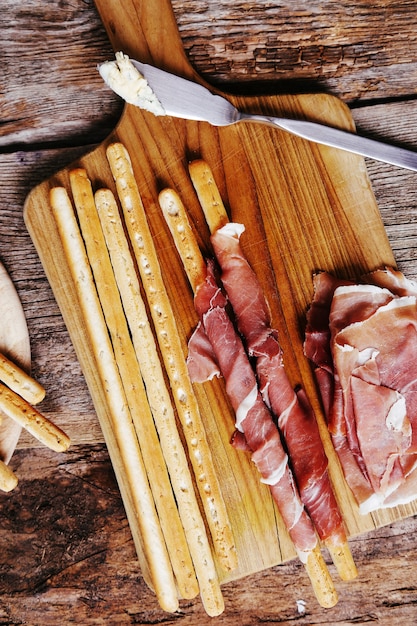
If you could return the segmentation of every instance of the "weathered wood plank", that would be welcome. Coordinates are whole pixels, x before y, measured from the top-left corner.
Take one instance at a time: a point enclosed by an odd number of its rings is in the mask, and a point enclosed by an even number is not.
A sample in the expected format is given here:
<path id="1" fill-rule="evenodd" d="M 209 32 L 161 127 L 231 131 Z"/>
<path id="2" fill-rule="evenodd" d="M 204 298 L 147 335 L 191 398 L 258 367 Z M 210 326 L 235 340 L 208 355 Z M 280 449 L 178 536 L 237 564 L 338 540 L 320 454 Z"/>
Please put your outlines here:
<path id="1" fill-rule="evenodd" d="M 386 0 L 377 4 L 355 0 L 346 7 L 335 1 L 298 2 L 295 10 L 292 3 L 225 1 L 221 3 L 172 0 L 172 4 L 186 52 L 195 68 L 209 81 L 247 90 L 264 90 L 272 80 L 274 92 L 317 90 L 331 92 L 349 103 L 415 97 L 417 81 L 417 14 L 415 1 Z M 3 0 L 0 18 L 2 37 L 2 66 L 4 93 L 1 105 L 0 148 L 41 143 L 75 145 L 84 142 L 99 142 L 113 128 L 121 112 L 121 102 L 104 86 L 96 68 L 96 64 L 114 56 L 92 0 L 75 0 L 70 3 L 47 2 L 42 5 L 33 0 L 22 5 L 11 0 Z"/>
<path id="2" fill-rule="evenodd" d="M 253 2 L 226 0 L 220 3 L 184 1 L 179 3 L 174 0 L 173 5 L 185 47 L 193 64 L 203 72 L 207 79 L 224 82 L 243 82 L 262 79 L 282 82 L 285 90 L 290 81 L 306 81 L 309 87 L 329 91 L 350 102 L 360 99 L 367 100 L 403 96 L 415 92 L 417 66 L 413 52 L 417 45 L 415 22 L 417 17 L 415 1 L 401 2 L 397 0 L 374 3 L 357 0 L 343 5 L 336 1 L 306 0 L 299 2 Z"/>
<path id="3" fill-rule="evenodd" d="M 41 4 L 34 0 L 22 4 L 6 0 L 2 5 L 0 17 L 2 36 L 2 64 L 4 97 L 1 106 L 0 149 L 14 144 L 25 145 L 43 143 L 54 145 L 61 143 L 71 144 L 84 143 L 83 137 L 87 135 L 90 141 L 99 141 L 111 130 L 116 122 L 121 106 L 105 87 L 96 69 L 97 64 L 112 55 L 111 48 L 92 1 L 76 0 L 70 3 L 60 3 L 48 2 Z"/>
<path id="4" fill-rule="evenodd" d="M 382 217 L 398 266 L 410 278 L 417 280 L 417 190 L 415 182 L 416 178 L 415 172 L 389 166 L 375 161 L 367 160 L 368 170 L 373 188 Z M 417 146 L 417 136 L 416 127 L 414 121 L 417 110 L 414 101 L 409 101 L 361 108 L 353 110 L 353 116 L 358 130 L 371 136 L 415 150 Z"/>
<path id="5" fill-rule="evenodd" d="M 17 451 L 12 465 L 22 479 L 14 494 L 0 497 L 1 528 L 0 533 L 0 624 L 26 624 L 33 626 L 71 624 L 120 626 L 126 624 L 182 624 L 186 626 L 213 624 L 213 619 L 207 617 L 199 599 L 181 602 L 180 614 L 169 616 L 158 608 L 154 595 L 145 585 L 139 573 L 135 551 L 108 456 L 104 446 L 76 446 L 64 455 L 56 455 L 47 450 Z M 300 564 L 294 561 L 225 585 L 223 589 L 226 608 L 220 619 L 222 626 L 253 625 L 261 623 L 298 624 L 305 626 L 316 623 L 348 624 L 374 622 L 381 626 L 390 626 L 394 623 L 414 624 L 417 616 L 417 575 L 413 556 L 417 549 L 417 518 L 411 518 L 351 541 L 352 552 L 359 569 L 359 578 L 351 583 L 336 583 L 341 601 L 333 610 L 319 608 Z"/>

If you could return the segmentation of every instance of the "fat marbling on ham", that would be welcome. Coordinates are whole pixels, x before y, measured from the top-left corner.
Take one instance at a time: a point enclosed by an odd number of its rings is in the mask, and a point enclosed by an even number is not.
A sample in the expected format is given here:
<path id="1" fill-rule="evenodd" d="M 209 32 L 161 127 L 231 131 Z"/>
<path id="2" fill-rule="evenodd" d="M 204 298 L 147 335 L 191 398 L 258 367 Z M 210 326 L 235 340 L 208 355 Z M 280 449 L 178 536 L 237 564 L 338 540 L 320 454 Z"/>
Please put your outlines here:
<path id="1" fill-rule="evenodd" d="M 347 481 L 358 503 L 362 513 L 409 502 L 417 497 L 417 333 L 417 286 L 396 270 L 388 268 L 365 275 L 361 282 L 341 281 L 323 271 L 314 277 L 314 298 L 308 314 L 305 345 L 305 353 L 312 360 L 327 416 L 329 429 Z"/>

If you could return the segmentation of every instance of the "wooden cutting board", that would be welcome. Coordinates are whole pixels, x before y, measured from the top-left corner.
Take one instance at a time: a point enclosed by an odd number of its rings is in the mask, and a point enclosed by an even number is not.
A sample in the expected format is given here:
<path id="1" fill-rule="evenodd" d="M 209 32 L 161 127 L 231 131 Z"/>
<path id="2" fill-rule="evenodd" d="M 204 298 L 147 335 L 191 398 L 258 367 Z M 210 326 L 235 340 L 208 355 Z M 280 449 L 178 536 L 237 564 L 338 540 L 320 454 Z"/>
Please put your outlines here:
<path id="1" fill-rule="evenodd" d="M 128 105 L 115 131 L 104 143 L 76 163 L 86 169 L 94 187 L 114 187 L 104 150 L 114 140 L 123 142 L 130 153 L 182 339 L 185 356 L 188 339 L 197 322 L 191 292 L 157 202 L 158 192 L 165 186 L 174 186 L 183 198 L 203 249 L 209 250 L 208 232 L 188 175 L 187 163 L 194 158 L 204 158 L 211 167 L 232 220 L 246 225 L 242 245 L 266 292 L 285 353 L 285 363 L 292 383 L 304 386 L 316 410 L 330 463 L 331 472 L 350 535 L 354 535 L 416 513 L 416 504 L 361 517 L 345 484 L 325 427 L 310 367 L 303 355 L 302 344 L 306 310 L 312 296 L 312 275 L 315 270 L 327 270 L 345 277 L 354 277 L 383 265 L 395 263 L 362 158 L 333 149 L 314 145 L 275 129 L 249 124 L 217 129 L 207 124 L 154 116 Z M 230 575 L 221 574 L 223 581 L 239 577 L 277 564 L 294 556 L 294 551 L 265 486 L 259 483 L 258 474 L 245 454 L 236 452 L 228 443 L 235 424 L 220 379 L 196 388 L 228 511 L 232 520 L 239 558 L 239 569 Z M 30 192 L 25 205 L 25 219 L 68 328 L 90 390 L 120 482 L 116 447 L 105 427 L 107 409 L 82 315 L 48 201 L 49 190 L 54 184 L 69 187 L 67 168 Z M 115 50 L 122 50 L 130 56 L 201 82 L 185 57 L 169 0 L 127 0 L 120 4 L 109 0 L 97 0 L 97 6 Z M 229 97 L 237 106 L 247 111 L 307 118 L 350 130 L 355 128 L 348 108 L 336 98 L 322 94 L 289 96 Z M 77 434 L 69 428 L 69 433 L 76 444 Z"/>

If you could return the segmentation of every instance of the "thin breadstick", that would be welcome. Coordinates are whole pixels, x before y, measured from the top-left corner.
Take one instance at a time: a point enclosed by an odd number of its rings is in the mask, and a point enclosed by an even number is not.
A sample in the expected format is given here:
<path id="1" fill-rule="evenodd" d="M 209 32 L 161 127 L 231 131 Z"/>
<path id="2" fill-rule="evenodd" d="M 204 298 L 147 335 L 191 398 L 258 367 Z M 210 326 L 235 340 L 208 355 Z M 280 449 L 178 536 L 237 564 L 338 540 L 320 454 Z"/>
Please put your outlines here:
<path id="1" fill-rule="evenodd" d="M 55 187 L 50 190 L 50 203 L 69 268 L 79 304 L 91 343 L 92 354 L 100 381 L 102 392 L 105 397 L 107 410 L 100 413 L 102 427 L 122 494 L 129 505 L 126 509 L 142 569 L 148 575 L 160 605 L 166 612 L 175 612 L 179 605 L 174 575 L 153 499 L 122 382 L 115 358 L 89 263 L 72 205 L 65 187 Z"/>
<path id="2" fill-rule="evenodd" d="M 197 401 L 188 372 L 186 362 L 172 308 L 163 280 L 156 251 L 128 153 L 123 144 L 118 143 L 108 146 L 107 156 L 116 185 L 131 243 L 136 258 L 155 328 L 163 359 L 172 390 L 175 404 L 183 429 L 204 510 L 213 541 L 213 545 L 221 567 L 226 570 L 233 570 L 238 565 L 231 525 L 216 473 Z"/>
<path id="3" fill-rule="evenodd" d="M 354 579 L 358 576 L 358 571 L 351 552 L 348 542 L 336 544 L 329 540 L 324 542 L 330 554 L 332 560 L 341 579 L 345 581 L 349 581 Z"/>
<path id="4" fill-rule="evenodd" d="M 159 195 L 159 202 L 163 213 L 182 261 L 190 282 L 194 284 L 194 289 L 198 288 L 200 283 L 195 284 L 195 267 L 203 267 L 204 260 L 196 238 L 191 229 L 185 208 L 178 194 L 173 189 L 164 189 Z M 321 606 L 326 607 L 334 606 L 337 602 L 337 595 L 331 578 L 319 547 L 303 555 L 302 561 L 310 578 L 316 596 Z"/>
<path id="5" fill-rule="evenodd" d="M 4 383 L 11 389 L 17 393 L 33 406 L 39 403 L 45 398 L 45 388 L 41 385 L 18 366 L 7 358 L 4 354 L 0 354 L 0 380 Z"/>
<path id="6" fill-rule="evenodd" d="M 210 166 L 202 159 L 193 161 L 189 165 L 189 170 L 191 178 L 202 208 L 207 223 L 212 234 L 228 222 L 228 216 Z M 334 539 L 330 538 L 324 542 L 331 556 L 339 575 L 342 580 L 353 580 L 357 575 L 357 569 L 355 564 L 347 541 L 341 543 L 335 544 Z"/>
<path id="7" fill-rule="evenodd" d="M 196 238 L 193 232 L 184 206 L 177 192 L 172 189 L 163 189 L 159 195 L 159 203 L 165 219 L 173 238 L 174 242 L 183 264 L 184 268 L 193 291 L 195 293 L 197 289 L 204 281 L 207 273 L 206 264 Z"/>
<path id="8" fill-rule="evenodd" d="M 224 603 L 214 562 L 204 523 L 197 500 L 191 475 L 181 439 L 178 431 L 174 412 L 144 301 L 142 297 L 138 278 L 115 198 L 110 190 L 102 189 L 95 193 L 95 200 L 130 330 L 137 357 L 141 370 L 158 433 L 170 476 L 200 588 L 200 593 L 206 612 L 211 616 L 219 615 L 224 609 Z"/>
<path id="9" fill-rule="evenodd" d="M 307 555 L 306 561 L 303 563 L 312 585 L 316 597 L 320 605 L 325 608 L 330 608 L 336 605 L 338 601 L 338 597 L 331 577 L 329 571 L 321 553 L 319 543 L 311 552 L 310 551 Z"/>
<path id="10" fill-rule="evenodd" d="M 4 492 L 10 492 L 16 487 L 18 483 L 18 479 L 12 470 L 7 464 L 0 460 L 0 490 Z"/>
<path id="11" fill-rule="evenodd" d="M 63 431 L 51 422 L 34 408 L 20 396 L 0 382 L 0 409 L 9 417 L 18 423 L 38 440 L 49 448 L 57 452 L 62 452 L 67 450 L 70 444 L 70 439 Z"/>
<path id="12" fill-rule="evenodd" d="M 189 173 L 199 200 L 204 212 L 206 221 L 209 227 L 210 232 L 213 233 L 224 225 L 229 221 L 228 216 L 223 201 L 216 183 L 211 169 L 207 163 L 200 158 L 189 163 Z"/>
<path id="13" fill-rule="evenodd" d="M 79 168 L 70 171 L 70 182 L 77 214 L 88 257 L 111 338 L 115 357 L 125 390 L 127 400 L 135 427 L 145 466 L 158 513 L 162 530 L 167 546 L 180 595 L 188 599 L 195 597 L 198 593 L 198 586 L 190 553 L 176 503 L 166 465 L 153 419 L 136 355 L 131 339 L 118 288 L 94 200 L 91 184 L 84 169 Z"/>

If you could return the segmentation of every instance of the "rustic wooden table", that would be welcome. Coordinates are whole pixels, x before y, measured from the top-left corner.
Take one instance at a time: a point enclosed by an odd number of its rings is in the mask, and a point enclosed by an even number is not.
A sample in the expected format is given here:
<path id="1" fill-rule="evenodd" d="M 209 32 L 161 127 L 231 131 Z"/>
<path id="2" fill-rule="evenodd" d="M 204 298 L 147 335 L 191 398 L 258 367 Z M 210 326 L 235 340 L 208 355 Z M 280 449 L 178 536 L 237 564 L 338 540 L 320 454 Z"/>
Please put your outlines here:
<path id="1" fill-rule="evenodd" d="M 338 586 L 340 601 L 333 610 L 319 608 L 300 564 L 296 560 L 223 586 L 226 608 L 221 617 L 208 619 L 199 600 L 182 602 L 180 614 L 164 614 L 141 578 L 132 539 L 99 425 L 69 336 L 22 218 L 25 196 L 34 186 L 103 140 L 115 125 L 123 109 L 120 100 L 104 86 L 94 66 L 114 56 L 92 0 L 73 0 L 69 2 L 3 0 L 0 16 L 2 31 L 0 158 L 0 256 L 19 292 L 27 319 L 32 345 L 33 374 L 48 389 L 42 412 L 65 428 L 67 416 L 76 412 L 91 424 L 90 435 L 62 455 L 35 446 L 29 437 L 23 437 L 11 463 L 20 480 L 15 492 L 0 495 L 0 624 L 46 624 L 200 624 L 211 623 L 251 625 L 262 623 L 307 624 L 417 623 L 417 575 L 414 561 L 417 550 L 417 516 L 350 540 L 359 572 L 358 580 Z M 412 148 L 417 147 L 417 2 L 413 0 L 387 0 L 377 3 L 354 0 L 345 6 L 334 0 L 304 0 L 296 2 L 172 0 L 172 4 L 187 55 L 199 73 L 212 84 L 243 93 L 326 91 L 339 97 L 351 107 L 358 131 Z M 368 171 L 398 266 L 411 278 L 417 279 L 417 174 L 368 160 Z"/>

